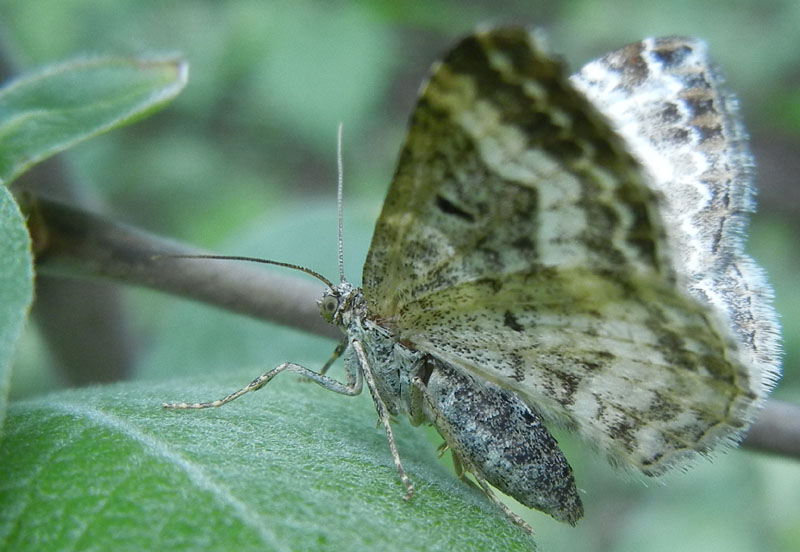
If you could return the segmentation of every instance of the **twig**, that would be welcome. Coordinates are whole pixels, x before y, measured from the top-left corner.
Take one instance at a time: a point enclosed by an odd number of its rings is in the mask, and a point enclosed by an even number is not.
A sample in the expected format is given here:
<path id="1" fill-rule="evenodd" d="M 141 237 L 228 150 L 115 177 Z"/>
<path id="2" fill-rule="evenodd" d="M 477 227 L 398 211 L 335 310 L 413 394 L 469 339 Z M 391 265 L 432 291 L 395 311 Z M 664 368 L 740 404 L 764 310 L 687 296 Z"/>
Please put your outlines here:
<path id="1" fill-rule="evenodd" d="M 742 446 L 752 449 L 793 457 L 800 458 L 800 406 L 770 398 L 767 402 L 742 443 Z"/>
<path id="2" fill-rule="evenodd" d="M 321 318 L 316 303 L 322 292 L 319 282 L 300 280 L 242 263 L 170 258 L 164 256 L 208 253 L 83 211 L 41 198 L 28 197 L 27 208 L 29 215 L 29 227 L 34 238 L 38 271 L 49 274 L 77 278 L 101 278 L 149 288 L 196 300 L 264 320 L 269 320 L 321 335 L 340 339 L 340 332 Z"/>

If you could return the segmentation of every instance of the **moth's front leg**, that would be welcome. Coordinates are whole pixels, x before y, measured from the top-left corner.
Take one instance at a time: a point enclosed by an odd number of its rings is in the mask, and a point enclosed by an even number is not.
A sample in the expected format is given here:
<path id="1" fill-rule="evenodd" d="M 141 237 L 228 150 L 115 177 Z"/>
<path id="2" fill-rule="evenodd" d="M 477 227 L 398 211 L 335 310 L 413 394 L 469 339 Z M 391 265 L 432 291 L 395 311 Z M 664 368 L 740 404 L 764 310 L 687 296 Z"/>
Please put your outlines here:
<path id="1" fill-rule="evenodd" d="M 433 423 L 465 470 L 473 474 L 481 487 L 514 521 L 529 529 L 525 523 L 495 498 L 488 483 L 529 507 L 543 511 L 556 519 L 573 525 L 583 516 L 583 508 L 577 492 L 571 468 L 537 413 L 511 392 L 487 381 L 474 377 L 462 369 L 430 357 L 427 382 L 418 377 L 413 381 L 423 398 L 422 405 L 429 420 Z"/>
<path id="2" fill-rule="evenodd" d="M 400 478 L 406 489 L 403 499 L 408 500 L 413 496 L 414 490 L 414 486 L 408 477 L 403 467 L 391 427 L 391 417 L 388 408 L 379 393 L 375 380 L 374 372 L 368 360 L 362 344 L 357 340 L 352 340 L 350 344 L 355 354 L 365 381 L 373 399 L 380 422 L 383 424 L 389 444 L 392 457 Z"/>
<path id="3" fill-rule="evenodd" d="M 243 388 L 215 401 L 194 403 L 181 402 L 177 403 L 163 403 L 163 408 L 176 410 L 191 409 L 199 409 L 219 407 L 232 401 L 249 392 L 255 391 L 261 388 L 282 371 L 291 371 L 327 389 L 341 394 L 350 396 L 360 394 L 362 387 L 361 373 L 346 366 L 347 383 L 342 383 L 323 374 L 329 367 L 342 353 L 346 347 L 346 340 L 335 349 L 330 360 L 325 364 L 320 372 L 316 372 L 303 366 L 292 363 L 284 363 L 256 378 Z"/>

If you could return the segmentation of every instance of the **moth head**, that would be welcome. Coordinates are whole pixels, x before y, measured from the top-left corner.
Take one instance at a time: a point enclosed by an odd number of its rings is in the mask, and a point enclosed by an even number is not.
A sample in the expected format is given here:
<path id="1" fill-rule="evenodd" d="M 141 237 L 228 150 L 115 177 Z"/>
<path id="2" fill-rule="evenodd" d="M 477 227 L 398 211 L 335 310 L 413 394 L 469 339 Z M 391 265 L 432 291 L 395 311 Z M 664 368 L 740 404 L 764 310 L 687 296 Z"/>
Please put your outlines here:
<path id="1" fill-rule="evenodd" d="M 338 295 L 326 293 L 319 302 L 320 314 L 327 322 L 332 323 L 337 310 L 339 309 L 340 299 Z"/>
<path id="2" fill-rule="evenodd" d="M 363 296 L 360 289 L 355 287 L 348 282 L 344 281 L 339 284 L 326 289 L 318 303 L 321 315 L 327 322 L 344 326 L 348 325 L 354 312 L 358 310 L 360 305 L 364 305 Z"/>

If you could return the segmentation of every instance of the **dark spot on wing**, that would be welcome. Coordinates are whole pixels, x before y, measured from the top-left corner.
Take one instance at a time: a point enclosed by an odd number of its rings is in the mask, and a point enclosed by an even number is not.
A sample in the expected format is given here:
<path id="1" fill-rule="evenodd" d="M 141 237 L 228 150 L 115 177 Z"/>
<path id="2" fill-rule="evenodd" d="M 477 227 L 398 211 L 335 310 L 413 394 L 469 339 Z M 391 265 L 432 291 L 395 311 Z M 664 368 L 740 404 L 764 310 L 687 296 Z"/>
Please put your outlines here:
<path id="1" fill-rule="evenodd" d="M 608 435 L 613 439 L 620 442 L 629 452 L 634 452 L 636 449 L 636 441 L 634 433 L 636 428 L 629 420 L 625 419 L 611 425 L 608 429 Z"/>
<path id="2" fill-rule="evenodd" d="M 662 122 L 668 124 L 677 122 L 681 119 L 681 115 L 678 106 L 672 102 L 668 102 L 663 108 L 659 114 Z"/>
<path id="3" fill-rule="evenodd" d="M 519 323 L 517 319 L 511 311 L 506 310 L 504 314 L 504 325 L 509 328 L 515 331 L 520 332 L 524 331 L 525 328 Z"/>
<path id="4" fill-rule="evenodd" d="M 667 421 L 671 420 L 682 411 L 681 406 L 671 399 L 658 391 L 653 392 L 654 397 L 648 408 L 648 418 L 661 421 Z"/>
<path id="5" fill-rule="evenodd" d="M 510 243 L 515 248 L 521 251 L 535 253 L 535 245 L 533 241 L 530 237 L 526 236 L 522 236 L 517 238 Z"/>
<path id="6" fill-rule="evenodd" d="M 455 216 L 469 222 L 475 222 L 475 216 L 463 209 L 451 201 L 441 195 L 436 195 L 436 205 L 443 213 Z"/>
<path id="7" fill-rule="evenodd" d="M 683 45 L 677 46 L 666 41 L 662 42 L 660 40 L 653 52 L 654 56 L 660 60 L 666 67 L 672 67 L 681 65 L 692 50 L 688 45 Z"/>

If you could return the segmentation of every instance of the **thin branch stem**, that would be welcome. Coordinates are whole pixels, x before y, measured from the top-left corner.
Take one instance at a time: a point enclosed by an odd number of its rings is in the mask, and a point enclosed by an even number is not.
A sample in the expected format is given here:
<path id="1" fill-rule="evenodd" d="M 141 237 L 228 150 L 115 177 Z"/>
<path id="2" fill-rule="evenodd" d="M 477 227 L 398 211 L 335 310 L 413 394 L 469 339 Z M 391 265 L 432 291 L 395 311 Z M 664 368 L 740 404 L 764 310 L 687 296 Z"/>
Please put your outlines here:
<path id="1" fill-rule="evenodd" d="M 323 292 L 319 282 L 306 281 L 257 268 L 241 262 L 170 258 L 164 255 L 188 255 L 209 253 L 46 199 L 29 196 L 26 209 L 29 214 L 29 227 L 34 240 L 38 270 L 43 273 L 73 278 L 101 278 L 153 289 L 196 300 L 260 319 L 272 321 L 321 335 L 340 339 L 340 332 L 321 318 L 316 303 Z"/>
<path id="2" fill-rule="evenodd" d="M 741 445 L 747 448 L 796 458 L 800 458 L 800 405 L 785 402 L 773 399 L 769 399 L 743 441 Z"/>

